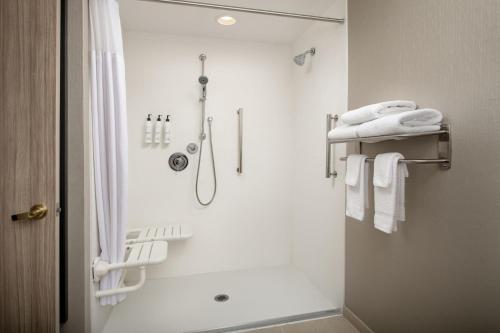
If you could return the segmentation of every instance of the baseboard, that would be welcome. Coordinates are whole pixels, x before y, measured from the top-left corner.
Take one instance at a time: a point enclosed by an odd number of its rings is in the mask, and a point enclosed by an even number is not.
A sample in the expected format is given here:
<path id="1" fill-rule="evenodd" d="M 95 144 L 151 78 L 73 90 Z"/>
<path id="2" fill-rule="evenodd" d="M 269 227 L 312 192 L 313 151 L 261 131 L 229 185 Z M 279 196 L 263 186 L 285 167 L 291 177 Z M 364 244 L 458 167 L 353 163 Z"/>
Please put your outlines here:
<path id="1" fill-rule="evenodd" d="M 344 306 L 343 311 L 343 316 L 350 322 L 358 329 L 360 333 L 374 333 L 374 331 L 367 325 L 352 311 L 346 306 Z"/>

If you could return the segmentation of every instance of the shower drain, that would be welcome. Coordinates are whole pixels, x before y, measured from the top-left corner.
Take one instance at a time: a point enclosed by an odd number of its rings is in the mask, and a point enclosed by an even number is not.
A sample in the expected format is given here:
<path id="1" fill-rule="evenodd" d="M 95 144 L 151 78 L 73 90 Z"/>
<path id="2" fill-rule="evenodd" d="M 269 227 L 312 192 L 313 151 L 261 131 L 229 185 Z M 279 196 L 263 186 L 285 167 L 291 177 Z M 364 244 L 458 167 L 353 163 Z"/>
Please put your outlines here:
<path id="1" fill-rule="evenodd" d="M 229 296 L 225 294 L 219 294 L 215 296 L 214 299 L 217 302 L 225 302 L 229 300 Z"/>

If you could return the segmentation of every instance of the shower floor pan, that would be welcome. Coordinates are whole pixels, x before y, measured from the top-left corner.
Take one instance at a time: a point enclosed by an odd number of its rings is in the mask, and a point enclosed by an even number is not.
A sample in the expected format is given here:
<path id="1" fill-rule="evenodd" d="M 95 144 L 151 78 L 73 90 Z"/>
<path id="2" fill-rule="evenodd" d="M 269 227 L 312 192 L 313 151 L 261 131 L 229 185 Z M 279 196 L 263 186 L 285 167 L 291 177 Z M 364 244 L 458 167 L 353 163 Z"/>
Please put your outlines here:
<path id="1" fill-rule="evenodd" d="M 291 267 L 279 267 L 238 271 L 221 272 L 161 279 L 148 280 L 142 289 L 128 295 L 126 300 L 114 308 L 103 332 L 108 333 L 170 333 L 193 332 L 229 332 L 310 318 L 327 316 L 340 313 L 339 306 L 335 306 L 315 288 L 303 273 Z"/>

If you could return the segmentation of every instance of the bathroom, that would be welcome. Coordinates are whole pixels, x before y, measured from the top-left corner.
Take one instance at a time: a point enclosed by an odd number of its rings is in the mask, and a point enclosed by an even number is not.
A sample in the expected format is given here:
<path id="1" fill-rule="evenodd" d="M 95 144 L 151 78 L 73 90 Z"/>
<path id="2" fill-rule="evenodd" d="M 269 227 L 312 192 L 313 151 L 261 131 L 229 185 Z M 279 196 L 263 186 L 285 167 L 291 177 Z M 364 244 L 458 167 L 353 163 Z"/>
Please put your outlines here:
<path id="1" fill-rule="evenodd" d="M 498 107 L 500 84 L 500 2 L 487 0 L 211 0 L 43 0 L 43 5 L 33 5 L 24 0 L 6 0 L 0 6 L 5 37 L 3 45 L 2 154 L 7 157 L 2 164 L 2 256 L 0 327 L 1 332 L 125 333 L 235 332 L 286 333 L 499 332 L 500 229 L 498 224 L 500 201 Z"/>

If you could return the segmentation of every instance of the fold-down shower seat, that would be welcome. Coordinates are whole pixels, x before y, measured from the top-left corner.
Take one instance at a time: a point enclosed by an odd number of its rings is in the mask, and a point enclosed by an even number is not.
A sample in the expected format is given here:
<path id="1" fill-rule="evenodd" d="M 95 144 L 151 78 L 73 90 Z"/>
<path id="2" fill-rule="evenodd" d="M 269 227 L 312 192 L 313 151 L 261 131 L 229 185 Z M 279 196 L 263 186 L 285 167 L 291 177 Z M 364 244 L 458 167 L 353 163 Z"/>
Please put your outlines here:
<path id="1" fill-rule="evenodd" d="M 144 285 L 146 278 L 146 266 L 162 263 L 167 259 L 168 247 L 168 243 L 165 241 L 151 241 L 145 242 L 131 244 L 126 245 L 126 254 L 124 262 L 110 264 L 98 257 L 94 260 L 93 267 L 93 273 L 94 281 L 97 282 L 103 277 L 113 270 L 133 268 L 138 268 L 140 273 L 139 281 L 135 285 L 126 286 L 124 280 L 126 275 L 124 271 L 118 288 L 109 289 L 96 292 L 96 297 L 100 297 L 113 295 L 135 291 Z"/>
<path id="2" fill-rule="evenodd" d="M 138 268 L 140 273 L 139 281 L 135 284 L 129 286 L 125 285 L 125 281 L 126 271 L 124 271 L 118 288 L 110 289 L 96 292 L 97 297 L 107 296 L 135 291 L 144 285 L 146 278 L 146 274 L 145 270 L 147 266 L 161 263 L 167 259 L 168 245 L 167 241 L 175 241 L 184 240 L 192 237 L 193 233 L 192 226 L 185 224 L 180 224 L 176 225 L 156 226 L 153 225 L 142 228 L 129 230 L 125 241 L 126 247 L 126 256 L 124 262 L 110 264 L 98 257 L 94 260 L 93 267 L 93 271 L 94 281 L 98 282 L 103 277 L 113 270 L 134 268 Z"/>
<path id="3" fill-rule="evenodd" d="M 150 241 L 173 241 L 184 240 L 193 237 L 193 230 L 191 225 L 183 224 L 178 224 L 176 225 L 156 226 L 152 225 L 142 228 L 129 230 L 127 234 L 126 244 L 131 244 Z"/>

